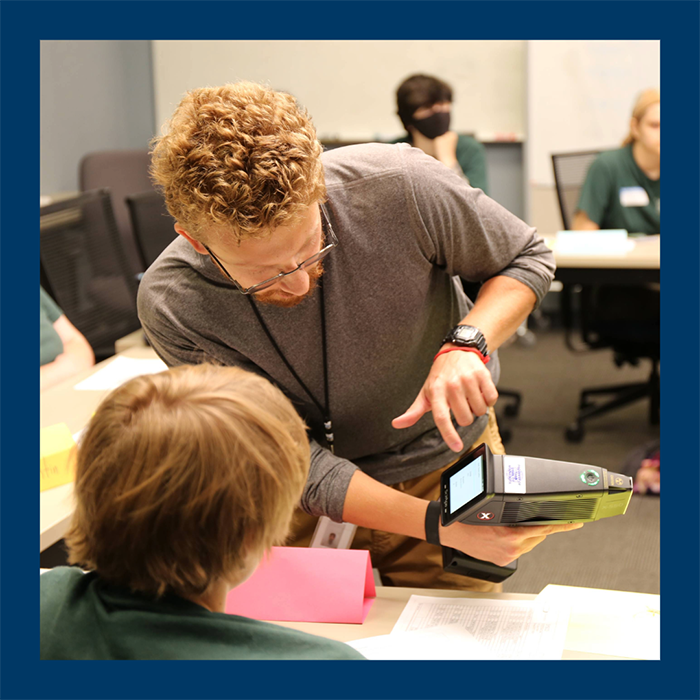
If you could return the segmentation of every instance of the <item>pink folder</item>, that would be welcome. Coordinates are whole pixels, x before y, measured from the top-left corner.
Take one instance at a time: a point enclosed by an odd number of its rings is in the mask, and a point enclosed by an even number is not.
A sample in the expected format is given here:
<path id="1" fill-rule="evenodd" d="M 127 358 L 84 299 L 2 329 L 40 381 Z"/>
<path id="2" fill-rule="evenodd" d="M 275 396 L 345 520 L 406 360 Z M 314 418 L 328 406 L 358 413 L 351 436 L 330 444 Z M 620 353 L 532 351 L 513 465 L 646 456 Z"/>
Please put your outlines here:
<path id="1" fill-rule="evenodd" d="M 250 579 L 231 591 L 227 597 L 226 612 L 267 621 L 293 621 L 362 624 L 376 595 L 369 551 L 359 550 L 295 547 L 273 547 L 269 556 L 264 559 Z"/>

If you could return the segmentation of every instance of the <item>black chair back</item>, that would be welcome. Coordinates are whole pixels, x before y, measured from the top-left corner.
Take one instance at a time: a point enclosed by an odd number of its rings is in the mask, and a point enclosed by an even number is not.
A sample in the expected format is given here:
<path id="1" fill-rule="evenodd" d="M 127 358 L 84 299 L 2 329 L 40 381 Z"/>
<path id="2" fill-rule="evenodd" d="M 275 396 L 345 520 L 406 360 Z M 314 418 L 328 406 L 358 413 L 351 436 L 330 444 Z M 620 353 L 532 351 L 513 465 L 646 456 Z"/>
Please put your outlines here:
<path id="1" fill-rule="evenodd" d="M 145 268 L 149 267 L 162 252 L 177 236 L 174 227 L 175 222 L 168 212 L 162 195 L 158 191 L 151 190 L 126 197 L 135 239 L 138 248 Z"/>
<path id="2" fill-rule="evenodd" d="M 41 280 L 47 291 L 56 301 L 72 324 L 84 335 L 92 347 L 98 361 L 114 354 L 114 342 L 140 328 L 136 307 L 137 281 L 127 263 L 112 209 L 109 191 L 104 189 L 89 192 L 42 207 L 40 211 L 40 242 Z"/>
<path id="3" fill-rule="evenodd" d="M 558 200 L 564 229 L 571 230 L 581 191 L 590 165 L 600 153 L 600 150 L 592 150 L 567 153 L 551 154 Z"/>
<path id="4" fill-rule="evenodd" d="M 99 151 L 88 153 L 80 160 L 79 170 L 80 190 L 84 192 L 99 189 L 108 188 L 111 194 L 115 219 L 127 261 L 135 273 L 142 272 L 141 262 L 136 245 L 125 198 L 128 194 L 154 189 L 149 175 L 150 155 L 147 149 L 123 150 Z"/>

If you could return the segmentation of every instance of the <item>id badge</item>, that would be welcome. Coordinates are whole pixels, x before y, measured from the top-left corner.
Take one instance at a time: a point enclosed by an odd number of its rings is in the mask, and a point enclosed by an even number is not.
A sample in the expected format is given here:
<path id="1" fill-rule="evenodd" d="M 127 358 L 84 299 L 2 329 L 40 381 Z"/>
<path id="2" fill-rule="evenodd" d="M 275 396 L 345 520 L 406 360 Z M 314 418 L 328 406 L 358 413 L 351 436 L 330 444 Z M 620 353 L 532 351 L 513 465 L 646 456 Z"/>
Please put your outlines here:
<path id="1" fill-rule="evenodd" d="M 645 189 L 639 186 L 634 187 L 622 187 L 619 191 L 619 200 L 622 207 L 643 207 L 649 204 L 650 200 L 648 194 Z"/>
<path id="2" fill-rule="evenodd" d="M 349 523 L 338 523 L 325 516 L 320 516 L 309 547 L 315 547 L 341 549 L 347 549 L 351 546 L 357 527 L 356 525 Z"/>

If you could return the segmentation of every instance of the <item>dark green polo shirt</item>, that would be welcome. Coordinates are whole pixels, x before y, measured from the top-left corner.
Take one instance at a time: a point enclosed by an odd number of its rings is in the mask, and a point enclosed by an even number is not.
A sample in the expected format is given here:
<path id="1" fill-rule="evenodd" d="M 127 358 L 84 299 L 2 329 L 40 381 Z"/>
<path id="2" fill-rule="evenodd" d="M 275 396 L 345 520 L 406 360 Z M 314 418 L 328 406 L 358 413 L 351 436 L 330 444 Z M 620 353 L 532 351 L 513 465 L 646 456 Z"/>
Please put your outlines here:
<path id="1" fill-rule="evenodd" d="M 660 180 L 650 180 L 634 161 L 631 145 L 619 149 L 601 153 L 591 165 L 579 198 L 578 209 L 585 212 L 589 218 L 603 229 L 625 229 L 631 233 L 660 234 Z"/>
<path id="2" fill-rule="evenodd" d="M 40 286 L 40 365 L 42 366 L 51 362 L 59 355 L 63 352 L 63 344 L 58 334 L 52 324 L 63 315 L 62 311 L 49 295 Z"/>
<path id="3" fill-rule="evenodd" d="M 472 187 L 478 188 L 488 195 L 488 183 L 485 148 L 482 144 L 472 137 L 464 134 L 459 134 L 456 150 L 456 158 L 464 174 Z M 393 143 L 412 143 L 409 134 L 392 142 Z"/>
<path id="4" fill-rule="evenodd" d="M 167 659 L 192 660 L 281 659 L 364 659 L 362 655 L 346 644 L 269 623 L 229 614 L 211 612 L 202 606 L 174 595 L 166 595 L 158 600 L 107 584 L 94 573 L 85 574 L 77 568 L 60 567 L 40 575 L 40 659 L 107 660 L 125 659 L 138 660 Z"/>

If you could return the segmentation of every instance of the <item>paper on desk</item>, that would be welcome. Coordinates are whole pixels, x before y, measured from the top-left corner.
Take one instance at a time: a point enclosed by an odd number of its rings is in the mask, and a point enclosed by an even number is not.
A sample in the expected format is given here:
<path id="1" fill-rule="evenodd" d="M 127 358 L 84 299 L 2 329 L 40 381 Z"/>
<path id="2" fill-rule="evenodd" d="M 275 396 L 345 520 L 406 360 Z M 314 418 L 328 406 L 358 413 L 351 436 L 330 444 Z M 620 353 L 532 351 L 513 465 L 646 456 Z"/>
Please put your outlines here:
<path id="1" fill-rule="evenodd" d="M 660 595 L 554 585 L 547 585 L 534 602 L 540 607 L 567 605 L 572 609 L 566 645 L 567 650 L 578 651 L 647 660 L 660 660 Z"/>
<path id="2" fill-rule="evenodd" d="M 559 231 L 556 235 L 554 247 L 558 253 L 569 255 L 595 255 L 599 256 L 624 254 L 635 247 L 634 240 L 629 239 L 627 231 L 623 229 L 611 229 L 609 230 L 581 231 Z"/>
<path id="3" fill-rule="evenodd" d="M 410 632 L 394 632 L 390 634 L 371 637 L 345 642 L 371 660 L 485 660 L 490 658 L 488 650 L 472 635 L 458 624 L 451 624 Z"/>
<path id="4" fill-rule="evenodd" d="M 106 366 L 78 384 L 74 388 L 81 391 L 110 390 L 137 376 L 156 373 L 166 370 L 167 366 L 161 359 L 147 359 L 129 358 L 121 356 L 116 358 Z"/>
<path id="5" fill-rule="evenodd" d="M 409 600 L 391 634 L 425 632 L 431 629 L 456 625 L 462 630 L 463 640 L 469 652 L 479 650 L 479 656 L 469 658 L 492 659 L 561 659 L 570 611 L 564 606 L 551 605 L 545 610 L 534 605 L 532 601 L 431 597 L 413 595 Z"/>

